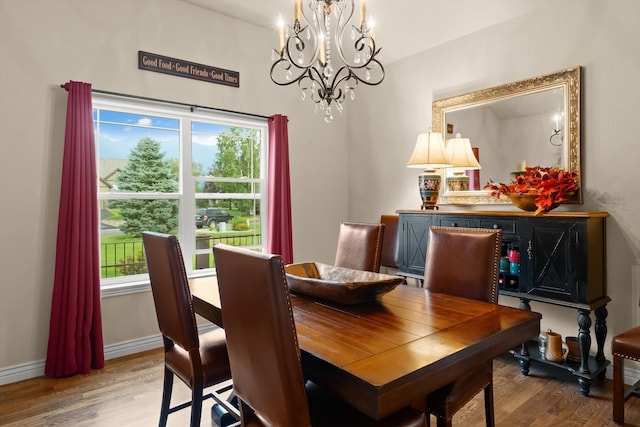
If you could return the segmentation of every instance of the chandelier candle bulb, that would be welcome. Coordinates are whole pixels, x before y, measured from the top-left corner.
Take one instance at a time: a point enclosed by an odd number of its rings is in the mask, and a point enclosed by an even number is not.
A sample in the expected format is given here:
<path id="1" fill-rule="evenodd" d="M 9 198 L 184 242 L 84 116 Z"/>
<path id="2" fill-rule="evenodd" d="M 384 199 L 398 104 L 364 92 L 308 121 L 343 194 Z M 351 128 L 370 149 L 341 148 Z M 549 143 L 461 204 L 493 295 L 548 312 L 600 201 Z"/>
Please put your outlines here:
<path id="1" fill-rule="evenodd" d="M 278 20 L 279 38 L 279 49 L 280 53 L 282 53 L 284 48 L 284 25 L 285 27 L 284 21 L 281 15 L 280 15 Z"/>
<path id="2" fill-rule="evenodd" d="M 323 34 L 319 34 L 319 60 L 322 65 L 326 64 L 325 49 L 325 38 Z"/>
<path id="3" fill-rule="evenodd" d="M 366 23 L 366 0 L 362 0 L 361 3 L 360 13 L 360 17 L 361 25 L 363 25 L 363 27 Z"/>
<path id="4" fill-rule="evenodd" d="M 524 160 L 518 164 L 518 171 L 521 172 L 525 172 L 527 167 L 527 162 Z"/>
<path id="5" fill-rule="evenodd" d="M 295 21 L 300 21 L 301 11 L 301 0 L 295 0 L 294 5 L 294 17 Z"/>

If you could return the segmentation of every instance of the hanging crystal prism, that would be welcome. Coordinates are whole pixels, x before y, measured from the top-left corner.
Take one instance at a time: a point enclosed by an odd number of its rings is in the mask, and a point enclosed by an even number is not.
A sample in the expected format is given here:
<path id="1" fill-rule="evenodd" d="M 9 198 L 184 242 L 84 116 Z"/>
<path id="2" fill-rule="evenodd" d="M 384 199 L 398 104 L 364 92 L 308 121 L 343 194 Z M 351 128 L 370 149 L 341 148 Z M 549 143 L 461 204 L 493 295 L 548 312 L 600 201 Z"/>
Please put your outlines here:
<path id="1" fill-rule="evenodd" d="M 328 107 L 326 111 L 324 120 L 327 124 L 328 123 L 332 122 L 334 117 L 333 117 L 331 109 L 331 107 Z"/>

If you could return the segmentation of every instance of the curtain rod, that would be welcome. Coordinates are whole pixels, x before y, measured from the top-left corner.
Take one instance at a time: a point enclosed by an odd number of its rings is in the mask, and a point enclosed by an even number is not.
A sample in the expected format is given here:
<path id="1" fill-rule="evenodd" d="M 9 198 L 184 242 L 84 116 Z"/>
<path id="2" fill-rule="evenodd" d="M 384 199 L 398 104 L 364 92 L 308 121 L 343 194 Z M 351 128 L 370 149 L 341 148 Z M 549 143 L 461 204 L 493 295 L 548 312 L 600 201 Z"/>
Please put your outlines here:
<path id="1" fill-rule="evenodd" d="M 92 92 L 100 93 L 101 94 L 118 96 L 138 99 L 148 101 L 167 103 L 184 106 L 190 108 L 192 112 L 196 109 L 205 109 L 219 112 L 248 116 L 265 119 L 269 119 L 269 117 L 261 115 L 249 113 L 246 113 L 230 110 L 192 104 L 177 102 L 141 96 L 124 94 L 115 92 L 93 89 L 92 88 Z M 68 84 L 61 84 L 60 87 L 67 90 Z"/>

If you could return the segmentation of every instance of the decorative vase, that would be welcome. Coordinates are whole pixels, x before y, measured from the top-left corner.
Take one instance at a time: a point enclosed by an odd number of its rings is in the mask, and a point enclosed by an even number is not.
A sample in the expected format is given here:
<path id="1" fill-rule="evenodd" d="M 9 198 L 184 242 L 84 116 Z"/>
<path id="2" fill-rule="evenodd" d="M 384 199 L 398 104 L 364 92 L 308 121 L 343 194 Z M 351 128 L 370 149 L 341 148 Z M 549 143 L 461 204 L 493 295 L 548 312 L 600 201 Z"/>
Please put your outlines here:
<path id="1" fill-rule="evenodd" d="M 520 193 L 522 194 L 510 193 L 508 195 L 514 205 L 519 208 L 523 210 L 532 212 L 537 210 L 538 208 L 535 203 L 535 199 L 539 196 L 535 194 Z M 554 209 L 560 205 L 558 203 L 554 203 L 549 210 L 548 208 L 544 211 L 548 211 Z"/>
<path id="2" fill-rule="evenodd" d="M 419 175 L 419 189 L 422 201 L 421 210 L 436 210 L 438 209 L 437 205 L 441 183 L 441 177 L 439 174 L 427 171 L 423 174 Z"/>

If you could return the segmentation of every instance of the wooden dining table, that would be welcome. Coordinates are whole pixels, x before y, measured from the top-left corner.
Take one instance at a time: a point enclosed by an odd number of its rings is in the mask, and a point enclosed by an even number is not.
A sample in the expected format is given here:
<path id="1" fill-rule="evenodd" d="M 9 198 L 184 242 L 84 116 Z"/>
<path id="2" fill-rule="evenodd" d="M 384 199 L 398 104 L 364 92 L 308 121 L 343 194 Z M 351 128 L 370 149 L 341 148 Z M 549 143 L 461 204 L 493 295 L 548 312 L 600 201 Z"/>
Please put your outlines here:
<path id="1" fill-rule="evenodd" d="M 372 418 L 380 419 L 412 403 L 422 401 L 431 392 L 453 381 L 466 371 L 482 365 L 539 334 L 541 317 L 539 313 L 438 293 L 401 284 L 375 301 L 352 305 L 343 305 L 291 293 L 291 299 L 305 377 L 327 388 Z M 216 277 L 191 278 L 190 285 L 195 312 L 223 328 L 220 301 Z"/>

